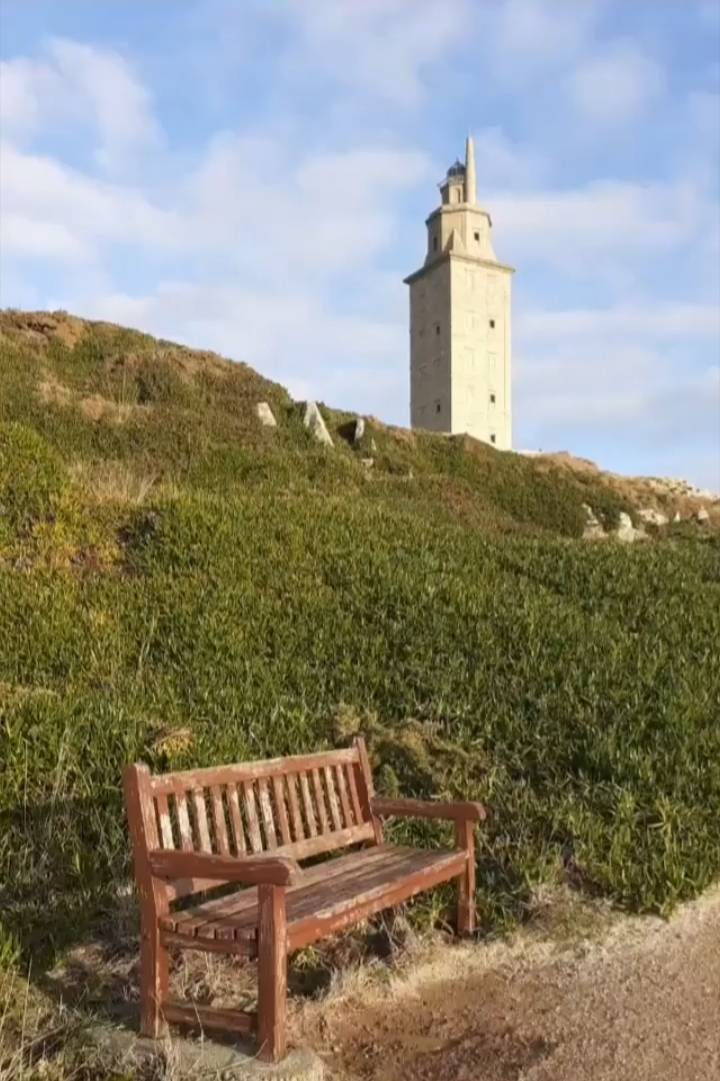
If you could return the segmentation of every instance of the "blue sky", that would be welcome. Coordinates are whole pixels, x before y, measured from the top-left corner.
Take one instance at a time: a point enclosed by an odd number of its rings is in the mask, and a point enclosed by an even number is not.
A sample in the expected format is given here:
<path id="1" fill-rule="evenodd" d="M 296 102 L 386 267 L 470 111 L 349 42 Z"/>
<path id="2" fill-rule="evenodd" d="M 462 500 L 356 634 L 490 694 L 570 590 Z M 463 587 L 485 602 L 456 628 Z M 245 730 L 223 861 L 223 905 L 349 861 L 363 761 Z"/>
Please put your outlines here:
<path id="1" fill-rule="evenodd" d="M 401 279 L 423 262 L 425 218 L 438 202 L 437 183 L 471 131 L 476 139 L 479 201 L 491 211 L 497 256 L 514 265 L 514 368 L 515 446 L 570 450 L 622 472 L 680 476 L 720 491 L 720 0 L 122 0 L 56 2 L 4 0 L 1 12 L 0 301 L 4 307 L 58 308 L 109 319 L 241 359 L 288 386 L 296 397 L 310 396 L 398 423 L 408 421 L 407 295 Z"/>

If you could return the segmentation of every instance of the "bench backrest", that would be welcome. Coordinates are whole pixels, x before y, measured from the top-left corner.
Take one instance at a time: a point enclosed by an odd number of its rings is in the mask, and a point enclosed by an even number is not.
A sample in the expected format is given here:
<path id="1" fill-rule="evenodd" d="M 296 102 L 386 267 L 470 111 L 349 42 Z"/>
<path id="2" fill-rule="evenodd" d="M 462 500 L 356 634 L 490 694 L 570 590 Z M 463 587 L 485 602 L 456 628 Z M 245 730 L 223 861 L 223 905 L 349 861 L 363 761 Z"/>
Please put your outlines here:
<path id="1" fill-rule="evenodd" d="M 144 864 L 147 851 L 160 848 L 240 856 L 268 852 L 298 860 L 379 837 L 369 809 L 373 788 L 364 742 L 359 738 L 351 748 L 314 754 L 155 775 L 144 765 L 129 766 L 125 775 L 126 803 L 137 863 Z M 168 901 L 220 884 L 216 881 L 194 878 L 171 881 L 165 893 Z"/>

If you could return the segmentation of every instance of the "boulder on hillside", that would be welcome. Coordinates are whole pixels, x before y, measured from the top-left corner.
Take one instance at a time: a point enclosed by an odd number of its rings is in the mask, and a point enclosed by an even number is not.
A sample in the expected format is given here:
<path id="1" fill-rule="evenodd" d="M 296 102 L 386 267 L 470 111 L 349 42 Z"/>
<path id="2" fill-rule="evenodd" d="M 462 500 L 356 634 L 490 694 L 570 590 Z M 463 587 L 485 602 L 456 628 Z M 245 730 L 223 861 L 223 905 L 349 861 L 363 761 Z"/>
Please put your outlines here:
<path id="1" fill-rule="evenodd" d="M 625 512 L 620 512 L 619 515 L 618 525 L 615 532 L 617 539 L 624 543 L 632 543 L 636 541 L 649 539 L 647 535 L 642 529 L 635 528 L 629 515 Z"/>
<path id="2" fill-rule="evenodd" d="M 668 524 L 668 517 L 661 512 L 653 508 L 645 508 L 638 511 L 638 515 L 643 522 L 660 527 Z"/>
<path id="3" fill-rule="evenodd" d="M 277 428 L 277 422 L 271 409 L 268 403 L 263 401 L 256 403 L 255 411 L 261 423 L 264 427 Z"/>
<path id="4" fill-rule="evenodd" d="M 302 403 L 303 413 L 303 424 L 312 434 L 319 443 L 332 447 L 334 445 L 332 440 L 316 402 L 312 401 Z"/>
<path id="5" fill-rule="evenodd" d="M 704 524 L 708 522 L 710 517 L 708 510 L 702 505 L 697 511 L 696 516 L 698 523 Z"/>
<path id="6" fill-rule="evenodd" d="M 354 430 L 352 440 L 354 444 L 358 444 L 362 439 L 365 433 L 365 421 L 363 417 L 357 417 L 355 421 Z"/>
<path id="7" fill-rule="evenodd" d="M 591 507 L 587 504 L 582 504 L 582 508 L 585 514 L 585 524 L 583 532 L 583 539 L 600 539 L 606 536 L 605 532 L 600 522 Z"/>

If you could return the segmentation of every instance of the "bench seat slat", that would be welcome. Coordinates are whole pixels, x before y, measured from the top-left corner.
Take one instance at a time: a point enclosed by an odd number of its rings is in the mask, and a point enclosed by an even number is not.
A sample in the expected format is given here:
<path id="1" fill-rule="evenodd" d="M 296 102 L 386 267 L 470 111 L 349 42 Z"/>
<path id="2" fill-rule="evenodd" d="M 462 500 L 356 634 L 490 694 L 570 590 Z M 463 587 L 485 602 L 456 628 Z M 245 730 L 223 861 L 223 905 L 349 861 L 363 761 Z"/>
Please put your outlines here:
<path id="1" fill-rule="evenodd" d="M 306 869 L 302 882 L 287 888 L 288 945 L 292 950 L 308 944 L 344 926 L 462 873 L 467 859 L 465 851 L 443 849 L 425 850 L 383 845 L 357 851 Z M 257 935 L 258 908 L 256 887 L 229 896 L 208 901 L 192 909 L 168 914 L 160 919 L 161 928 L 170 936 L 178 936 L 202 949 L 205 943 L 246 943 L 250 954 Z"/>

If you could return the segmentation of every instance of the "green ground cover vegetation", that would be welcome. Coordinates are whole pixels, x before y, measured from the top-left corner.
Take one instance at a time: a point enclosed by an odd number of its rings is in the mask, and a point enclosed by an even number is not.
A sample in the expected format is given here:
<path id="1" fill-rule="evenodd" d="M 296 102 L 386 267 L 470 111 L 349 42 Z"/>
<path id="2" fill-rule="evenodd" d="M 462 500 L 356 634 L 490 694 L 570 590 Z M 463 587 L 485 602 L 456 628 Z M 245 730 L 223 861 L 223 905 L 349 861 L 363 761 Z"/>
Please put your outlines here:
<path id="1" fill-rule="evenodd" d="M 370 423 L 358 448 L 343 438 L 350 415 L 324 410 L 337 444 L 333 451 L 311 443 L 286 392 L 247 368 L 117 328 L 52 316 L 30 318 L 9 312 L 0 321 L 0 961 L 47 958 L 111 915 L 130 868 L 119 781 L 124 763 L 141 758 L 157 770 L 297 752 L 345 743 L 354 730 L 367 733 L 382 787 L 389 792 L 481 799 L 492 810 L 479 847 L 478 900 L 484 929 L 500 928 L 521 917 L 536 884 L 566 878 L 635 911 L 664 911 L 699 892 L 720 874 L 720 548 L 715 534 L 686 531 L 636 547 L 580 542 L 586 501 L 610 524 L 630 505 L 599 481 L 575 478 L 468 440 L 406 433 Z M 444 827 L 412 824 L 396 834 L 440 844 Z M 253 413 L 257 400 L 269 401 L 278 419 L 278 430 L 264 430 Z"/>

